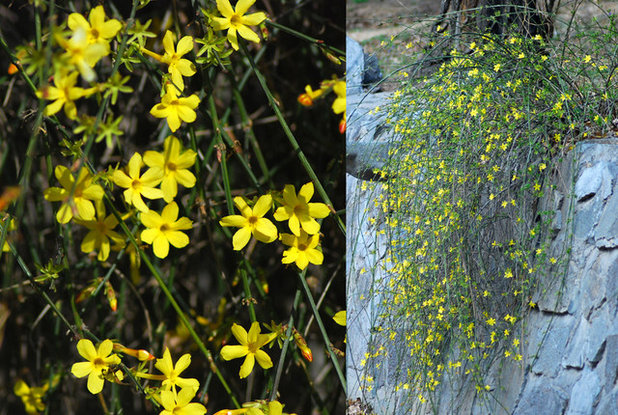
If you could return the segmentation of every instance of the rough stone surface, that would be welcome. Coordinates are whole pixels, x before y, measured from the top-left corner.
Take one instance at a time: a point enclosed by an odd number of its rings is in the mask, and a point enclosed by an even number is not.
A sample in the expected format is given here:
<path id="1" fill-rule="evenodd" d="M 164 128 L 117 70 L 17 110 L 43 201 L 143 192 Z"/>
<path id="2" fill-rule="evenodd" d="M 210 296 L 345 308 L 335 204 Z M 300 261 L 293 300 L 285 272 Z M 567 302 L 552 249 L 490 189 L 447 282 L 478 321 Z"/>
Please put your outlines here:
<path id="1" fill-rule="evenodd" d="M 515 415 L 540 415 L 563 414 L 568 400 L 555 388 L 541 377 L 534 377 L 529 379 L 518 404 L 513 413 Z"/>
<path id="2" fill-rule="evenodd" d="M 618 386 L 616 386 L 611 392 L 603 397 L 600 401 L 597 407 L 596 414 L 601 415 L 618 415 Z"/>
<path id="3" fill-rule="evenodd" d="M 346 91 L 347 95 L 353 95 L 362 93 L 362 80 L 364 69 L 364 56 L 362 48 L 359 43 L 348 37 L 346 37 Z"/>
<path id="4" fill-rule="evenodd" d="M 593 405 L 597 399 L 601 389 L 599 376 L 593 370 L 586 370 L 583 375 L 574 386 L 571 393 L 567 410 L 565 415 L 592 415 L 594 411 Z"/>

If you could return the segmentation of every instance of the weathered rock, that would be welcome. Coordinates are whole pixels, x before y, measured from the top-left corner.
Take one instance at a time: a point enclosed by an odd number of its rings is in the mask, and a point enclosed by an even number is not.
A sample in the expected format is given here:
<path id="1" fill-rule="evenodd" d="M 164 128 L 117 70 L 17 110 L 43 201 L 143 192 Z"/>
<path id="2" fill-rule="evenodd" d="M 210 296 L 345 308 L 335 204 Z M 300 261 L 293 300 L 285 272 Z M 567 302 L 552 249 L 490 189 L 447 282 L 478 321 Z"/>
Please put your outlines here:
<path id="1" fill-rule="evenodd" d="M 598 376 L 593 370 L 587 370 L 574 386 L 571 393 L 566 413 L 566 415 L 592 415 L 594 410 L 593 405 L 597 399 L 601 389 L 600 381 Z"/>
<path id="2" fill-rule="evenodd" d="M 364 69 L 364 54 L 360 44 L 349 37 L 346 36 L 346 92 L 348 96 L 354 95 L 362 93 L 362 81 Z"/>
<path id="3" fill-rule="evenodd" d="M 567 399 L 555 388 L 548 384 L 544 378 L 535 376 L 529 379 L 517 406 L 513 412 L 513 415 L 542 415 L 563 414 L 565 408 L 567 404 Z"/>
<path id="4" fill-rule="evenodd" d="M 612 391 L 604 396 L 600 401 L 596 409 L 595 414 L 600 415 L 618 415 L 618 385 Z"/>

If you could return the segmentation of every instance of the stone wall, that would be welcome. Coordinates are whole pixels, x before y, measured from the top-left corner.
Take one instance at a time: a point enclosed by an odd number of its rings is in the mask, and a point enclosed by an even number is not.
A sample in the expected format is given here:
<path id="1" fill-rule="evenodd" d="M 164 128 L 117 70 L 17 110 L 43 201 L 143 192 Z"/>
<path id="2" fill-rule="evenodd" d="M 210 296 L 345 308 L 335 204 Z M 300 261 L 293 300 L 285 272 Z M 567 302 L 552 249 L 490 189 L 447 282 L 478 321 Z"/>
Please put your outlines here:
<path id="1" fill-rule="evenodd" d="M 384 261 L 387 239 L 381 234 L 383 216 L 375 204 L 381 193 L 381 182 L 364 180 L 366 171 L 380 166 L 390 145 L 397 140 L 383 124 L 384 114 L 369 111 L 377 106 L 388 106 L 388 95 L 364 96 L 360 93 L 348 98 L 348 114 L 356 115 L 348 125 L 348 160 L 352 160 L 347 178 L 347 205 L 348 243 L 347 284 L 348 312 L 347 359 L 348 400 L 360 399 L 370 405 L 376 414 L 440 413 L 445 414 L 618 415 L 618 137 L 580 142 L 568 155 L 554 178 L 557 190 L 545 200 L 542 209 L 554 211 L 552 253 L 568 252 L 566 264 L 558 264 L 541 278 L 533 298 L 539 307 L 531 310 L 519 327 L 523 332 L 523 362 L 499 358 L 488 372 L 485 383 L 493 386 L 490 399 L 480 400 L 475 396 L 474 385 L 465 378 L 452 378 L 443 382 L 433 409 L 413 406 L 413 390 L 393 390 L 405 366 L 404 350 L 388 350 L 394 358 L 379 365 L 363 366 L 362 362 L 376 334 L 374 328 L 382 299 L 371 295 L 376 283 L 387 275 Z M 363 392 L 360 387 L 363 375 L 373 377 L 373 389 Z M 401 329 L 405 331 L 405 322 L 395 322 Z M 377 218 L 373 224 L 368 221 L 368 217 Z"/>

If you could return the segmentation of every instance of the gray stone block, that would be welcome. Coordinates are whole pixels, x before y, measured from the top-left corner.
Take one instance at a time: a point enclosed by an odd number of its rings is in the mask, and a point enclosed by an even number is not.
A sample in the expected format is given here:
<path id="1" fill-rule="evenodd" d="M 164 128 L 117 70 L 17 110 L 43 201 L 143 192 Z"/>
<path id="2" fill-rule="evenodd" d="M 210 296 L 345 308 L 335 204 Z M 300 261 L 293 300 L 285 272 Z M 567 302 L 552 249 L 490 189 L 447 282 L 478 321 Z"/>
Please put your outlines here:
<path id="1" fill-rule="evenodd" d="M 595 372 L 591 370 L 585 370 L 582 376 L 572 389 L 567 410 L 565 415 L 592 415 L 594 410 L 593 406 L 597 399 L 601 390 L 599 378 Z"/>
<path id="2" fill-rule="evenodd" d="M 612 391 L 604 396 L 600 401 L 596 408 L 595 415 L 618 415 L 618 385 Z"/>
<path id="3" fill-rule="evenodd" d="M 553 387 L 551 383 L 547 382 L 545 377 L 534 377 L 528 381 L 518 405 L 512 415 L 550 415 L 563 414 L 567 404 L 567 399 L 562 395 L 560 391 Z"/>

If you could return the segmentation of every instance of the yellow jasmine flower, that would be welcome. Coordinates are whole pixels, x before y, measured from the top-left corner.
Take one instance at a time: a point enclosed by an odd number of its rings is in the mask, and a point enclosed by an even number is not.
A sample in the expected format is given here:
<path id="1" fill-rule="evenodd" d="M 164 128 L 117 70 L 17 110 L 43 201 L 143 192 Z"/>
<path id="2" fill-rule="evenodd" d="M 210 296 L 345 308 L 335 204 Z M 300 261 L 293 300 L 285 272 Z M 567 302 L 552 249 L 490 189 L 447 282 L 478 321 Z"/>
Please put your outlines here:
<path id="1" fill-rule="evenodd" d="M 168 125 L 171 131 L 174 132 L 180 127 L 181 121 L 190 123 L 196 120 L 196 113 L 194 110 L 199 104 L 200 100 L 196 94 L 194 94 L 188 97 L 178 97 L 174 87 L 168 84 L 166 87 L 166 93 L 162 98 L 161 103 L 152 107 L 149 113 L 158 118 L 167 118 Z"/>
<path id="2" fill-rule="evenodd" d="M 274 214 L 275 220 L 280 221 L 289 220 L 288 224 L 293 234 L 297 236 L 301 236 L 300 229 L 302 228 L 307 234 L 312 235 L 319 232 L 320 226 L 313 218 L 323 218 L 329 215 L 330 211 L 327 205 L 320 203 L 308 203 L 314 192 L 313 182 L 310 182 L 302 186 L 297 196 L 293 185 L 285 185 L 283 192 L 284 205 L 276 210 Z"/>
<path id="3" fill-rule="evenodd" d="M 240 378 L 246 378 L 252 371 L 256 360 L 262 368 L 267 369 L 273 366 L 271 359 L 268 354 L 259 349 L 274 340 L 276 336 L 276 333 L 264 334 L 260 334 L 260 327 L 259 322 L 253 322 L 248 333 L 243 327 L 235 323 L 232 325 L 232 333 L 241 345 L 226 345 L 221 350 L 221 357 L 225 360 L 229 360 L 239 358 L 246 356 L 244 362 L 241 366 L 239 374 Z"/>
<path id="4" fill-rule="evenodd" d="M 30 415 L 37 415 L 41 411 L 45 411 L 45 404 L 43 404 L 42 399 L 48 389 L 48 383 L 41 387 L 29 387 L 23 380 L 19 379 L 15 384 L 14 389 L 14 393 L 21 398 L 25 408 L 26 413 Z"/>
<path id="5" fill-rule="evenodd" d="M 336 81 L 333 89 L 337 97 L 332 104 L 332 108 L 335 114 L 343 113 L 342 119 L 340 120 L 339 127 L 339 131 L 342 135 L 346 129 L 346 85 L 345 81 Z"/>
<path id="6" fill-rule="evenodd" d="M 149 209 L 142 199 L 143 196 L 149 199 L 158 199 L 163 197 L 163 192 L 159 189 L 154 188 L 161 182 L 163 175 L 163 170 L 157 167 L 148 169 L 144 174 L 140 176 L 140 171 L 143 164 L 141 155 L 135 152 L 128 163 L 128 176 L 123 170 L 115 170 L 112 176 L 112 181 L 119 186 L 127 189 L 123 193 L 125 199 L 127 203 L 134 206 L 141 212 L 147 212 Z"/>
<path id="7" fill-rule="evenodd" d="M 161 405 L 165 408 L 160 413 L 160 415 L 202 415 L 207 412 L 206 408 L 201 404 L 196 402 L 191 403 L 191 400 L 195 397 L 197 390 L 188 388 L 180 390 L 177 395 L 174 391 L 161 391 L 160 396 Z"/>
<path id="8" fill-rule="evenodd" d="M 89 43 L 88 36 L 86 30 L 82 27 L 77 27 L 70 39 L 65 39 L 61 36 L 57 36 L 57 41 L 66 51 L 63 57 L 67 59 L 69 64 L 75 66 L 83 78 L 88 82 L 93 82 L 96 78 L 96 74 L 93 69 L 97 62 L 103 57 L 109 54 L 109 45 L 100 43 Z"/>
<path id="9" fill-rule="evenodd" d="M 234 204 L 242 215 L 232 215 L 224 217 L 219 222 L 221 226 L 230 227 L 237 227 L 241 228 L 233 235 L 233 250 L 240 250 L 248 243 L 252 234 L 259 242 L 269 243 L 277 239 L 277 230 L 274 224 L 270 220 L 263 217 L 272 206 L 272 197 L 269 195 L 263 195 L 258 199 L 253 208 L 248 205 L 244 198 L 238 196 L 234 198 Z"/>
<path id="10" fill-rule="evenodd" d="M 338 312 L 333 316 L 333 320 L 338 324 L 342 326 L 346 326 L 346 310 L 342 310 Z"/>
<path id="11" fill-rule="evenodd" d="M 217 8 L 223 17 L 212 17 L 212 25 L 215 30 L 223 30 L 228 29 L 227 38 L 232 47 L 238 51 L 237 31 L 242 38 L 257 43 L 261 42 L 258 36 L 252 29 L 246 26 L 260 25 L 267 17 L 264 12 L 260 12 L 244 15 L 247 11 L 255 2 L 255 0 L 238 0 L 235 11 L 228 0 L 217 0 Z"/>
<path id="12" fill-rule="evenodd" d="M 164 374 L 165 378 L 162 383 L 163 390 L 169 391 L 173 387 L 173 391 L 176 392 L 176 385 L 183 390 L 188 390 L 193 391 L 193 395 L 191 395 L 191 399 L 199 388 L 199 380 L 192 378 L 181 378 L 179 375 L 191 364 L 191 355 L 187 353 L 179 358 L 175 366 L 174 365 L 168 348 L 166 347 L 162 359 L 157 359 L 155 366 L 160 372 Z"/>
<path id="13" fill-rule="evenodd" d="M 88 376 L 88 390 L 93 394 L 97 394 L 102 391 L 104 383 L 104 377 L 107 373 L 110 365 L 118 365 L 121 361 L 120 357 L 116 354 L 112 354 L 113 344 L 111 340 L 107 339 L 102 342 L 96 350 L 91 340 L 85 339 L 81 339 L 77 345 L 77 349 L 80 355 L 86 359 L 86 362 L 82 362 L 74 363 L 70 372 L 75 376 L 79 378 Z"/>
<path id="14" fill-rule="evenodd" d="M 147 151 L 144 155 L 143 162 L 151 168 L 159 168 L 163 170 L 163 178 L 161 184 L 161 188 L 164 200 L 169 204 L 177 194 L 177 183 L 189 188 L 194 186 L 196 182 L 196 177 L 187 169 L 195 164 L 196 152 L 190 149 L 183 150 L 180 140 L 174 136 L 168 136 L 165 140 L 163 153 L 159 153 L 154 151 Z"/>
<path id="15" fill-rule="evenodd" d="M 345 113 L 346 109 L 346 84 L 345 80 L 337 80 L 333 86 L 333 90 L 337 96 L 332 105 L 333 112 L 336 114 Z"/>
<path id="16" fill-rule="evenodd" d="M 54 101 L 45 107 L 44 114 L 48 116 L 54 115 L 64 107 L 65 114 L 70 119 L 77 119 L 77 111 L 74 101 L 89 94 L 90 91 L 80 87 L 75 86 L 79 72 L 73 72 L 67 75 L 56 72 L 54 79 L 54 86 L 47 86 L 36 92 L 37 97 L 42 99 Z"/>
<path id="17" fill-rule="evenodd" d="M 190 77 L 196 73 L 196 67 L 192 62 L 181 57 L 193 49 L 193 39 L 190 35 L 182 37 L 174 49 L 174 34 L 168 30 L 165 34 L 163 40 L 163 44 L 165 51 L 163 56 L 142 48 L 143 52 L 159 61 L 168 65 L 168 72 L 170 73 L 172 82 L 180 91 L 184 90 L 184 85 L 183 76 Z"/>
<path id="18" fill-rule="evenodd" d="M 76 220 L 77 223 L 91 230 L 85 237 L 81 244 L 81 248 L 82 252 L 87 253 L 97 250 L 98 252 L 97 259 L 104 262 L 108 257 L 110 250 L 110 238 L 117 246 L 124 246 L 124 237 L 112 230 L 117 226 L 118 222 L 112 213 L 105 218 L 106 213 L 103 201 L 97 201 L 95 205 L 96 213 L 96 218 L 90 221 Z"/>
<path id="19" fill-rule="evenodd" d="M 100 185 L 92 184 L 92 177 L 85 167 L 81 169 L 76 185 L 75 180 L 70 171 L 67 167 L 59 165 L 55 169 L 55 175 L 63 188 L 53 187 L 49 188 L 44 191 L 44 196 L 47 201 L 61 201 L 63 202 L 56 215 L 57 221 L 62 224 L 68 223 L 74 216 L 79 219 L 86 220 L 93 220 L 95 216 L 95 209 L 92 200 L 102 200 L 104 192 Z"/>
<path id="20" fill-rule="evenodd" d="M 115 19 L 112 19 L 105 21 L 106 17 L 104 9 L 102 5 L 100 5 L 91 10 L 88 21 L 80 13 L 71 13 L 68 18 L 68 25 L 71 30 L 75 32 L 80 28 L 86 31 L 88 43 L 93 44 L 98 43 L 104 45 L 109 53 L 109 43 L 116 35 L 122 27 L 122 23 Z"/>
<path id="21" fill-rule="evenodd" d="M 140 235 L 143 242 L 153 245 L 153 249 L 156 256 L 160 258 L 164 258 L 168 255 L 170 244 L 177 248 L 181 248 L 189 244 L 189 237 L 180 230 L 192 229 L 192 221 L 185 217 L 178 218 L 179 209 L 176 203 L 172 202 L 165 207 L 160 215 L 156 212 L 152 210 L 145 212 L 140 215 L 141 222 L 147 229 L 143 230 Z"/>
<path id="22" fill-rule="evenodd" d="M 319 234 L 310 236 L 301 228 L 299 237 L 291 234 L 281 234 L 280 237 L 281 241 L 286 245 L 290 246 L 290 248 L 284 251 L 283 254 L 282 263 L 287 264 L 295 262 L 298 267 L 302 270 L 306 268 L 309 262 L 313 264 L 320 265 L 323 261 L 323 255 L 321 251 L 316 248 L 319 242 Z"/>

